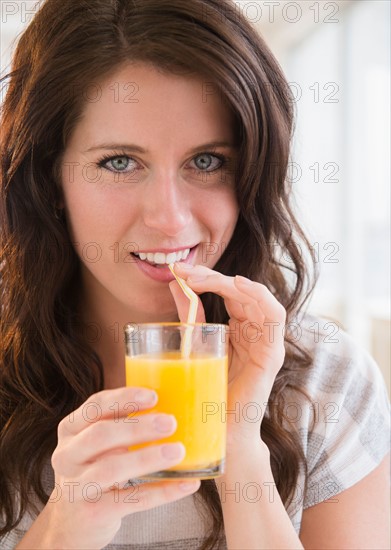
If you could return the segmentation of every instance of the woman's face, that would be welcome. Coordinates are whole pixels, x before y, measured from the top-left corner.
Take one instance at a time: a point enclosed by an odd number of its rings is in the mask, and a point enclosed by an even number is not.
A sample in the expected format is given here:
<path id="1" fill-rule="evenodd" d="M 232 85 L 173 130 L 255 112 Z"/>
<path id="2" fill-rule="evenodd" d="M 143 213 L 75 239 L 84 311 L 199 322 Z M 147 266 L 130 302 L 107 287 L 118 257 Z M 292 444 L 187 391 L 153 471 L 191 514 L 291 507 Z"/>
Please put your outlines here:
<path id="1" fill-rule="evenodd" d="M 210 95 L 211 84 L 200 79 L 164 74 L 147 64 L 128 64 L 93 89 L 97 96 L 86 102 L 85 110 L 72 135 L 64 154 L 62 165 L 62 184 L 67 221 L 73 243 L 81 262 L 83 291 L 93 304 L 125 308 L 133 321 L 176 319 L 176 310 L 168 285 L 173 278 L 167 264 L 179 260 L 213 267 L 224 251 L 234 231 L 238 215 L 234 184 L 236 155 L 233 117 L 218 93 Z"/>

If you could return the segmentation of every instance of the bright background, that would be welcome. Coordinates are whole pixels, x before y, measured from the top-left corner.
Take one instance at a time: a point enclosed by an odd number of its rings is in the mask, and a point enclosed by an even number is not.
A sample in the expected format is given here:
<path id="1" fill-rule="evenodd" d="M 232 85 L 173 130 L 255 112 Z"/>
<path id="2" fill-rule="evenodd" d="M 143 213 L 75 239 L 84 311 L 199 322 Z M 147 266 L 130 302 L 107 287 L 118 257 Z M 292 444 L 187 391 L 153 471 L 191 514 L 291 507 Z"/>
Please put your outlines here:
<path id="1" fill-rule="evenodd" d="M 293 178 L 298 211 L 317 255 L 321 276 L 309 307 L 310 312 L 321 315 L 343 327 L 359 341 L 376 359 L 389 387 L 390 383 L 390 166 L 390 0 L 287 1 L 258 1 L 236 0 L 234 8 L 243 12 L 264 37 L 282 66 L 296 99 L 297 117 L 291 172 Z M 1 73 L 7 70 L 15 40 L 37 10 L 40 2 L 26 0 L 22 2 L 1 0 Z"/>
<path id="2" fill-rule="evenodd" d="M 320 279 L 309 308 L 313 312 L 330 318 L 351 333 L 376 359 L 390 388 L 390 103 L 390 0 L 352 0 L 315 2 L 305 1 L 237 2 L 265 39 L 281 64 L 296 99 L 297 117 L 291 173 L 299 212 L 318 256 Z"/>

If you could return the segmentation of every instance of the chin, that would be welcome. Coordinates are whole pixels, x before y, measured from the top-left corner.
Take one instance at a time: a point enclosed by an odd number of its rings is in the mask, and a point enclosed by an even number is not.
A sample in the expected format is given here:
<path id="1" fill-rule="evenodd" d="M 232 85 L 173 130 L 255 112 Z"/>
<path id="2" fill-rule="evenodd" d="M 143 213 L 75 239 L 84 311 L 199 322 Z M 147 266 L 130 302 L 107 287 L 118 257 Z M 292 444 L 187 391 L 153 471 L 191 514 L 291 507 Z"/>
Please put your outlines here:
<path id="1" fill-rule="evenodd" d="M 167 295 L 161 292 L 159 296 L 156 296 L 151 293 L 142 298 L 139 294 L 137 302 L 131 297 L 127 303 L 122 302 L 125 307 L 129 312 L 131 318 L 130 320 L 134 322 L 155 322 L 172 321 L 178 319 L 178 314 L 174 300 L 169 290 Z"/>

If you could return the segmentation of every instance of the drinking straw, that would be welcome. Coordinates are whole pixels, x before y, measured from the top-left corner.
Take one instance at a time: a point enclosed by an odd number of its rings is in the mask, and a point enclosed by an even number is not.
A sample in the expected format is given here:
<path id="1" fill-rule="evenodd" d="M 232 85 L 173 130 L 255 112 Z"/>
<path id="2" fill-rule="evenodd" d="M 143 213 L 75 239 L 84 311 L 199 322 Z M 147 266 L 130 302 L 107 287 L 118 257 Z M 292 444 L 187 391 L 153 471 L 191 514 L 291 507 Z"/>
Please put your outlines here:
<path id="1" fill-rule="evenodd" d="M 198 297 L 191 288 L 187 285 L 185 281 L 176 274 L 174 270 L 174 263 L 169 264 L 169 268 L 180 286 L 182 290 L 190 302 L 187 320 L 187 324 L 193 324 L 196 322 L 196 318 L 198 305 Z M 190 356 L 191 348 L 191 336 L 193 327 L 187 326 L 181 344 L 181 353 L 182 357 L 187 358 Z"/>

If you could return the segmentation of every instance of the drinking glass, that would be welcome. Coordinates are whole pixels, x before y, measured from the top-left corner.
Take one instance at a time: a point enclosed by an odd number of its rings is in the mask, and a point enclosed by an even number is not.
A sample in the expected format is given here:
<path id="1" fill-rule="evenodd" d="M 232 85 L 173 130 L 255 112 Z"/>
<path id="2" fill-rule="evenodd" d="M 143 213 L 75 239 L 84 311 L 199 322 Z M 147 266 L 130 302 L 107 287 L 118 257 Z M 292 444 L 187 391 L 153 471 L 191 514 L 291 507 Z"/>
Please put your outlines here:
<path id="1" fill-rule="evenodd" d="M 125 328 L 126 356 L 126 385 L 147 387 L 156 391 L 158 395 L 158 402 L 154 408 L 134 413 L 133 416 L 153 412 L 158 412 L 175 415 L 177 422 L 177 430 L 170 436 L 155 441 L 133 446 L 129 450 L 137 449 L 158 443 L 182 442 L 186 450 L 185 458 L 177 466 L 142 477 L 151 479 L 196 477 L 202 479 L 214 478 L 224 473 L 224 467 L 226 444 L 226 428 L 225 415 L 227 400 L 228 362 L 228 326 L 223 324 L 201 323 L 188 324 L 179 323 L 166 323 L 128 324 Z"/>

